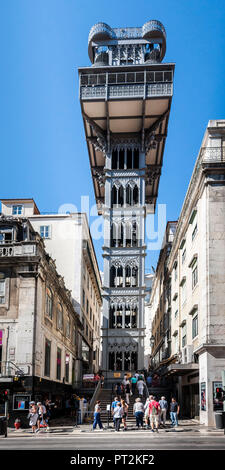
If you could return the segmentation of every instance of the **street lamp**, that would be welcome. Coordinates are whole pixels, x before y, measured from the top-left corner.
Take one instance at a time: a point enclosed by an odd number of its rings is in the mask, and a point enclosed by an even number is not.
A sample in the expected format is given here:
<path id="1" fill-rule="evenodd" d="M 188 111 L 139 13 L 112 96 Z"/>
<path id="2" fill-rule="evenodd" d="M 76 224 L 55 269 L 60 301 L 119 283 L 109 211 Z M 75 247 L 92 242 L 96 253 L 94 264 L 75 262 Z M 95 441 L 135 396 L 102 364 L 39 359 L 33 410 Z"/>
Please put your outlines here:
<path id="1" fill-rule="evenodd" d="M 154 347 L 155 339 L 154 335 L 152 335 L 150 339 L 150 346 L 153 348 Z"/>

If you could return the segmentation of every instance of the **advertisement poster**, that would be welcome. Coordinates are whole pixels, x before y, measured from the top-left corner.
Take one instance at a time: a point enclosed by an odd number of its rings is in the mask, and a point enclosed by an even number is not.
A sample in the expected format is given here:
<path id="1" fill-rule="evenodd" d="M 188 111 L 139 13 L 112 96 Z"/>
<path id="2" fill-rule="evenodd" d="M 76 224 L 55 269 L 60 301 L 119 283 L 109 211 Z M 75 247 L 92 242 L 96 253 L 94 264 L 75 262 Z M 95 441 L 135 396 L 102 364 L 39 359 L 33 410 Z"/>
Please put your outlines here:
<path id="1" fill-rule="evenodd" d="M 201 409 L 202 411 L 206 411 L 206 384 L 207 383 L 203 382 L 201 384 Z"/>
<path id="2" fill-rule="evenodd" d="M 223 410 L 223 393 L 222 382 L 213 382 L 213 410 L 215 411 L 219 411 Z"/>

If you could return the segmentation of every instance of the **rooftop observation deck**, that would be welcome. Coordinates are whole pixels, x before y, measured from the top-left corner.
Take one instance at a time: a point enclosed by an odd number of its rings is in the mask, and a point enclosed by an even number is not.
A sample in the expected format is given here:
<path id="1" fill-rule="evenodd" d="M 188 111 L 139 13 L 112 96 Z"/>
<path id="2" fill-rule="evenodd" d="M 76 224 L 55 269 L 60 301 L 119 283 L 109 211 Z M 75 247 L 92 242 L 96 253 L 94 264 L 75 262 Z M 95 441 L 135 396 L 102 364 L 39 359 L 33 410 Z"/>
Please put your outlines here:
<path id="1" fill-rule="evenodd" d="M 115 146 L 121 144 L 126 148 L 134 146 L 145 153 L 145 168 L 140 169 L 145 179 L 146 204 L 151 204 L 155 207 L 161 170 L 171 104 L 173 93 L 173 80 L 175 64 L 171 63 L 161 63 L 166 49 L 166 35 L 164 27 L 160 22 L 153 20 L 138 28 L 113 29 L 108 25 L 100 22 L 92 28 L 89 35 L 89 56 L 93 66 L 79 68 L 79 75 L 80 81 L 79 94 L 86 138 L 97 204 L 100 208 L 104 201 L 104 178 L 109 176 L 108 169 L 105 173 L 105 156 L 112 151 Z"/>

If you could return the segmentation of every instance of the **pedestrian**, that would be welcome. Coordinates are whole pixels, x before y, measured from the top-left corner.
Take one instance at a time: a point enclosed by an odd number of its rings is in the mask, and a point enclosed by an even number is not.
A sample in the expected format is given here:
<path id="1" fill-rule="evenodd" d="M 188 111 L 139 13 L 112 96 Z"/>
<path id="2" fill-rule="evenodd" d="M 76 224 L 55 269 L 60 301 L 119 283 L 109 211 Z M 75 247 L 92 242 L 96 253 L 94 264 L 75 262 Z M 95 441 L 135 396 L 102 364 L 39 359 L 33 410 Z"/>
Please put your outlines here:
<path id="1" fill-rule="evenodd" d="M 125 398 L 128 405 L 129 405 L 130 401 L 130 392 L 131 392 L 130 388 L 130 384 L 129 380 L 127 380 L 125 386 L 125 397 L 127 398 Z"/>
<path id="2" fill-rule="evenodd" d="M 66 416 L 70 416 L 71 414 L 71 402 L 70 397 L 67 397 L 65 404 L 66 412 Z"/>
<path id="3" fill-rule="evenodd" d="M 145 421 L 146 429 L 149 429 L 150 425 L 149 424 L 149 409 L 150 397 L 148 397 L 145 403 L 144 408 L 144 417 Z"/>
<path id="4" fill-rule="evenodd" d="M 127 420 L 129 406 L 128 405 L 125 401 L 126 400 L 122 400 L 121 403 L 123 409 L 122 422 L 124 427 L 123 431 L 127 431 L 127 427 L 126 418 Z"/>
<path id="5" fill-rule="evenodd" d="M 134 414 L 136 418 L 136 425 L 139 430 L 139 427 L 143 428 L 143 423 L 144 411 L 144 407 L 143 403 L 142 403 L 140 398 L 136 398 L 135 403 L 133 409 Z"/>
<path id="6" fill-rule="evenodd" d="M 149 374 L 146 380 L 147 384 L 147 386 L 150 388 L 152 384 L 152 376 L 150 375 Z"/>
<path id="7" fill-rule="evenodd" d="M 39 429 L 37 428 L 38 412 L 37 406 L 34 404 L 32 404 L 29 410 L 28 417 L 29 421 L 29 425 L 30 425 L 32 429 L 32 433 L 38 432 Z"/>
<path id="8" fill-rule="evenodd" d="M 145 386 L 144 382 L 142 378 L 140 378 L 139 380 L 138 378 L 137 386 L 139 395 L 142 396 L 143 396 L 144 386 Z"/>
<path id="9" fill-rule="evenodd" d="M 114 409 L 114 413 L 113 415 L 115 426 L 115 431 L 118 432 L 120 431 L 120 426 L 124 412 L 124 410 L 120 401 Z"/>
<path id="10" fill-rule="evenodd" d="M 100 430 L 103 430 L 103 426 L 101 420 L 101 409 L 100 404 L 102 403 L 98 400 L 96 403 L 94 411 L 94 415 L 93 430 L 95 430 L 97 425 L 99 426 Z"/>
<path id="11" fill-rule="evenodd" d="M 116 396 L 114 399 L 114 400 L 111 405 L 111 412 L 113 416 L 113 420 L 114 426 L 115 428 L 114 414 L 114 410 L 120 401 L 118 397 Z"/>
<path id="12" fill-rule="evenodd" d="M 165 397 L 163 396 L 162 395 L 160 402 L 159 400 L 160 408 L 160 419 L 161 425 L 162 423 L 165 428 L 166 422 L 166 416 L 168 408 L 168 403 Z"/>
<path id="13" fill-rule="evenodd" d="M 71 405 L 71 414 L 74 419 L 75 423 L 75 427 L 77 427 L 78 421 L 78 417 L 80 405 L 80 399 L 75 393 L 72 398 Z"/>
<path id="14" fill-rule="evenodd" d="M 47 421 L 46 423 L 47 418 L 47 414 L 45 405 L 44 405 L 40 402 L 37 403 L 38 411 L 38 430 L 40 430 L 40 427 L 47 427 Z"/>
<path id="15" fill-rule="evenodd" d="M 176 398 L 173 397 L 171 402 L 170 405 L 170 417 L 171 419 L 172 427 L 177 427 L 178 425 L 178 417 L 180 409 L 180 407 L 177 401 L 176 402 Z"/>
<path id="16" fill-rule="evenodd" d="M 100 377 L 101 383 L 101 388 L 105 387 L 104 386 L 104 376 L 102 373 Z"/>
<path id="17" fill-rule="evenodd" d="M 46 430 L 49 431 L 49 428 L 51 416 L 51 400 L 47 399 L 46 398 L 45 405 L 46 410 L 46 414 L 47 420 L 46 418 L 47 426 Z"/>
<path id="18" fill-rule="evenodd" d="M 136 390 L 137 382 L 137 378 L 134 374 L 131 379 L 132 394 L 134 395 Z"/>
<path id="19" fill-rule="evenodd" d="M 135 376 L 138 382 L 139 375 L 138 371 L 136 371 Z"/>
<path id="20" fill-rule="evenodd" d="M 120 383 L 117 383 L 115 389 L 116 394 L 118 397 L 120 401 L 121 399 L 122 392 L 121 385 Z"/>
<path id="21" fill-rule="evenodd" d="M 156 432 L 158 432 L 159 422 L 160 412 L 160 408 L 159 401 L 158 403 L 152 395 L 150 396 L 149 407 L 149 413 L 151 428 L 152 432 L 154 432 L 154 424 L 155 426 Z"/>

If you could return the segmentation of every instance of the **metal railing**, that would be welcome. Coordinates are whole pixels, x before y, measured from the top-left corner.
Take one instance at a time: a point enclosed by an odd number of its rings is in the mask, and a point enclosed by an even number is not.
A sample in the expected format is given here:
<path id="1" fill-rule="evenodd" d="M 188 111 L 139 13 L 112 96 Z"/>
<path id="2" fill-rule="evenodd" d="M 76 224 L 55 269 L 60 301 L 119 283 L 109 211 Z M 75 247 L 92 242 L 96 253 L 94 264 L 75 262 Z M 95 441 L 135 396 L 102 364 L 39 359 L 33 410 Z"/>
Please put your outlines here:
<path id="1" fill-rule="evenodd" d="M 86 99 L 114 98 L 123 97 L 137 97 L 166 96 L 172 96 L 173 92 L 173 75 L 172 71 L 148 71 L 144 72 L 127 72 L 123 73 L 119 72 L 112 73 L 80 74 L 80 99 Z"/>
<path id="2" fill-rule="evenodd" d="M 203 163 L 225 162 L 225 147 L 203 147 L 201 148 L 200 157 Z"/>
<path id="3" fill-rule="evenodd" d="M 22 364 L 15 364 L 11 361 L 3 361 L 1 362 L 0 363 L 0 377 L 9 377 L 20 376 L 29 375 L 30 371 L 30 366 L 26 364 L 20 363 Z"/>

